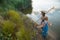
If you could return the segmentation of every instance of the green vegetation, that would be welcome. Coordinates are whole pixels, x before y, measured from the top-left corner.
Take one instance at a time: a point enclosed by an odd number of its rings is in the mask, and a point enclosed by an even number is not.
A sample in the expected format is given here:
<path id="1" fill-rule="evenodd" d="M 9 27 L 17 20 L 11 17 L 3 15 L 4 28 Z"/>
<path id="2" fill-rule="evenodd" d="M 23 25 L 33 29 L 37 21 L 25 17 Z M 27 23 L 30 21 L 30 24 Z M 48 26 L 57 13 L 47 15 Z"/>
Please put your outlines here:
<path id="1" fill-rule="evenodd" d="M 29 13 L 31 13 L 32 9 L 31 2 L 31 0 L 0 0 L 0 11 L 8 11 L 6 10 L 12 9 L 20 11 L 26 14 Z M 28 12 L 26 11 L 24 10 L 28 10 Z"/>
<path id="2" fill-rule="evenodd" d="M 32 40 L 32 34 L 34 37 L 35 33 L 32 29 L 33 29 L 33 24 L 31 20 L 26 16 L 22 14 L 20 14 L 22 13 L 14 10 L 10 10 L 5 13 L 7 15 L 3 16 L 1 14 L 0 19 L 0 29 L 1 27 L 0 32 L 0 40 Z"/>
<path id="3" fill-rule="evenodd" d="M 33 29 L 32 31 L 33 27 L 33 24 L 31 20 L 26 16 L 25 15 L 25 14 L 30 13 L 31 13 L 32 9 L 31 4 L 31 0 L 0 0 L 0 40 L 32 40 L 32 35 L 35 36 L 35 33 Z"/>

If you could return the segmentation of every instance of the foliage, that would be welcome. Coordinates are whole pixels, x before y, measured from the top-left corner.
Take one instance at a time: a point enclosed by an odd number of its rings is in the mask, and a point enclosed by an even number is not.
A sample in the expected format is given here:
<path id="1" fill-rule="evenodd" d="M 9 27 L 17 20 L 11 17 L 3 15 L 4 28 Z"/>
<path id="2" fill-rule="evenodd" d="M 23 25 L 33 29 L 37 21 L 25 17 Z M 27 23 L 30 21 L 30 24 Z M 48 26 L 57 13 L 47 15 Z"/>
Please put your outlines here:
<path id="1" fill-rule="evenodd" d="M 24 15 L 25 14 L 30 13 L 31 13 L 32 9 L 31 4 L 31 0 L 0 0 L 0 40 L 32 40 L 32 35 L 34 35 L 34 33 L 32 29 L 34 29 L 32 27 L 33 25 L 31 24 L 33 24 L 31 20 L 29 18 Z M 24 14 L 20 13 L 23 12 Z M 19 12 L 20 11 L 22 12 Z"/>
<path id="2" fill-rule="evenodd" d="M 12 33 L 14 30 L 14 23 L 8 20 L 7 20 L 3 22 L 3 32 L 5 33 L 6 31 L 6 35 L 8 33 Z"/>
<path id="3" fill-rule="evenodd" d="M 0 0 L 0 8 L 2 8 L 2 11 L 6 11 L 10 9 L 12 9 L 13 10 L 14 9 L 14 10 L 17 10 L 22 12 L 25 13 L 25 12 L 23 12 L 24 10 L 28 10 L 29 13 L 31 13 L 31 10 L 32 10 L 32 6 L 31 6 L 31 0 Z M 27 9 L 30 8 L 30 10 Z M 28 2 L 28 3 L 27 3 Z M 30 12 L 29 11 L 30 11 Z M 26 13 L 27 14 L 27 13 Z"/>
<path id="4" fill-rule="evenodd" d="M 6 18 L 7 18 L 6 20 L 4 16 L 3 15 L 0 19 L 1 20 L 0 23 L 1 27 L 0 25 L 1 29 L 0 31 L 1 31 L 0 35 L 3 35 L 1 36 L 0 37 L 0 39 L 7 40 L 18 40 L 16 39 L 21 40 L 32 40 L 32 35 L 36 35 L 35 34 L 34 30 L 32 30 L 33 28 L 33 24 L 31 20 L 26 16 L 22 14 L 20 14 L 22 13 L 15 10 L 10 10 L 6 12 Z"/>

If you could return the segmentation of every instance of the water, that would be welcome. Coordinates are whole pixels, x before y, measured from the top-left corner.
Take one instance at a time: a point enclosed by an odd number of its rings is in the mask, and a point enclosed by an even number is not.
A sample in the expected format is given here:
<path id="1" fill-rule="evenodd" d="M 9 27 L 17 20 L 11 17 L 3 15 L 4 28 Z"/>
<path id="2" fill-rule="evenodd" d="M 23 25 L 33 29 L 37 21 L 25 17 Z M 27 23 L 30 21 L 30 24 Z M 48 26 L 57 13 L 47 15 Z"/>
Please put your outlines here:
<path id="1" fill-rule="evenodd" d="M 53 25 L 51 25 L 53 26 L 49 28 L 54 32 L 55 32 L 56 36 L 57 34 L 57 39 L 60 40 L 60 30 L 59 32 L 60 28 L 60 12 L 56 11 L 54 12 L 52 13 L 54 14 L 49 15 L 50 17 L 49 16 L 49 21 L 51 21 Z"/>

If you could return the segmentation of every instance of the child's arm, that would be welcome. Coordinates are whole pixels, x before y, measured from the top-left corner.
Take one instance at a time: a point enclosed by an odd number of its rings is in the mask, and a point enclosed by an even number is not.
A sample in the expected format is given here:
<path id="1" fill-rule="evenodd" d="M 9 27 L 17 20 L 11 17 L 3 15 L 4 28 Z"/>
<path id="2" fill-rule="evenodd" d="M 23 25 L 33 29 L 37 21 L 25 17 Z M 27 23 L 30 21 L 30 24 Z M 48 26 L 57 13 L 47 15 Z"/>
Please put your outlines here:
<path id="1" fill-rule="evenodd" d="M 37 28 L 41 28 L 45 25 L 44 22 L 38 26 L 37 27 Z"/>

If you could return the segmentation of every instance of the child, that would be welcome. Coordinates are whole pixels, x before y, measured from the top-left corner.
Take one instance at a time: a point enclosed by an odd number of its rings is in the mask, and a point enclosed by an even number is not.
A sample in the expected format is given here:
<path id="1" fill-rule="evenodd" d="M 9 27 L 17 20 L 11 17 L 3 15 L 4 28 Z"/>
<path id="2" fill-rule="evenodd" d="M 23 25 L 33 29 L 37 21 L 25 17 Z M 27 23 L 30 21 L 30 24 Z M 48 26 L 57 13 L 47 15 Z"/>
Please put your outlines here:
<path id="1" fill-rule="evenodd" d="M 51 27 L 51 25 L 48 21 L 48 17 L 44 15 L 47 14 L 43 11 L 41 11 L 42 16 L 41 19 L 42 20 L 40 26 L 37 27 L 41 29 L 42 29 L 42 35 L 43 39 L 47 39 L 46 38 L 48 34 L 48 26 L 50 25 Z"/>
<path id="2" fill-rule="evenodd" d="M 42 27 L 42 35 L 43 39 L 47 39 L 46 38 L 48 34 L 48 26 L 51 25 L 49 26 L 53 25 L 48 22 L 48 18 L 47 16 L 44 20 L 44 23 L 43 21 L 40 27 Z"/>

